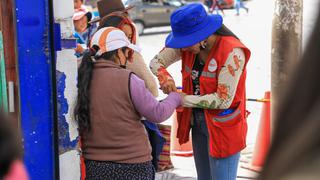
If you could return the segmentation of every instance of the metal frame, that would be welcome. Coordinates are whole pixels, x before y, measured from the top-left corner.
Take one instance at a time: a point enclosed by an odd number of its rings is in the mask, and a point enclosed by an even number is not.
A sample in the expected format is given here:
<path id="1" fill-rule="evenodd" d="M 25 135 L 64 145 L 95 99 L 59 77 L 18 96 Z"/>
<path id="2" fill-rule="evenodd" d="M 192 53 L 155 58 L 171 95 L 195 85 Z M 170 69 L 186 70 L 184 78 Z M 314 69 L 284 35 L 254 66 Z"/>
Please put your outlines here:
<path id="1" fill-rule="evenodd" d="M 24 0 L 16 0 L 15 6 L 17 35 L 17 42 L 19 85 L 20 104 L 21 125 L 23 137 L 24 153 L 24 161 L 29 173 L 31 179 L 59 179 L 59 173 L 57 147 L 57 128 L 56 99 L 55 76 L 55 55 L 53 47 L 53 31 L 52 0 L 39 0 L 36 2 L 31 2 Z"/>

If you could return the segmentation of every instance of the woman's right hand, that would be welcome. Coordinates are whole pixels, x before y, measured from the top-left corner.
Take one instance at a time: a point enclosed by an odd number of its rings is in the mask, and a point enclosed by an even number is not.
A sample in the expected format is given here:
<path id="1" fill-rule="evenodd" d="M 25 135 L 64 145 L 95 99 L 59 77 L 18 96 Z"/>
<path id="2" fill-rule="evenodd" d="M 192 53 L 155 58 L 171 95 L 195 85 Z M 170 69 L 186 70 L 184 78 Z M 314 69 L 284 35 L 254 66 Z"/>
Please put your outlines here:
<path id="1" fill-rule="evenodd" d="M 158 75 L 157 75 L 160 85 L 160 89 L 162 90 L 164 94 L 169 94 L 171 92 L 176 92 L 177 90 L 176 85 L 175 87 L 175 83 L 172 77 L 167 71 L 164 67 L 160 67 L 158 70 Z"/>
<path id="2" fill-rule="evenodd" d="M 77 44 L 77 47 L 75 48 L 75 52 L 81 54 L 83 54 L 85 49 L 80 45 L 82 44 Z"/>
<path id="3" fill-rule="evenodd" d="M 160 88 L 163 92 L 165 94 L 169 94 L 171 92 L 176 92 L 177 90 L 175 83 L 173 79 L 168 79 L 167 81 L 162 84 Z"/>

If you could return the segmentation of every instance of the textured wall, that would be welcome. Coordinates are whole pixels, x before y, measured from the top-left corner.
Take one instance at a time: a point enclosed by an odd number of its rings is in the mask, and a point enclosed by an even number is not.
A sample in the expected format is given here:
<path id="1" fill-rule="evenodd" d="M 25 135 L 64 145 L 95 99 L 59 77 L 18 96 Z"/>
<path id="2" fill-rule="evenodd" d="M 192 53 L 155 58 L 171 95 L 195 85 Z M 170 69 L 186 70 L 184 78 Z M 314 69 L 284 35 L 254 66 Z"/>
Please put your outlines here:
<path id="1" fill-rule="evenodd" d="M 56 71 L 57 88 L 58 106 L 59 146 L 59 154 L 60 176 L 60 180 L 80 179 L 80 163 L 78 149 L 78 137 L 77 126 L 73 118 L 73 109 L 77 92 L 76 84 L 77 80 L 77 60 L 74 54 L 73 47 L 62 47 L 62 50 L 57 52 Z M 61 37 L 62 41 L 71 40 L 73 32 L 73 23 L 72 19 L 73 13 L 73 0 L 54 0 L 54 10 L 55 22 L 60 24 L 61 28 Z"/>

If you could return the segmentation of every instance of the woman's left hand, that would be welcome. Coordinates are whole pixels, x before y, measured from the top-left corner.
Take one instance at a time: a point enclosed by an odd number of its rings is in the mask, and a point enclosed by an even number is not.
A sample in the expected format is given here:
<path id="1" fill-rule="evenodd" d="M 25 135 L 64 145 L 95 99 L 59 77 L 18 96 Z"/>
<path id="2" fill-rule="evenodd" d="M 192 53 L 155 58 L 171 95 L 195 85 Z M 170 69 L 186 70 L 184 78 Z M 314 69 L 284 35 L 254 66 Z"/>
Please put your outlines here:
<path id="1" fill-rule="evenodd" d="M 175 83 L 173 79 L 167 79 L 167 81 L 162 84 L 160 88 L 163 92 L 163 93 L 168 94 L 171 92 L 176 92 L 177 90 Z"/>

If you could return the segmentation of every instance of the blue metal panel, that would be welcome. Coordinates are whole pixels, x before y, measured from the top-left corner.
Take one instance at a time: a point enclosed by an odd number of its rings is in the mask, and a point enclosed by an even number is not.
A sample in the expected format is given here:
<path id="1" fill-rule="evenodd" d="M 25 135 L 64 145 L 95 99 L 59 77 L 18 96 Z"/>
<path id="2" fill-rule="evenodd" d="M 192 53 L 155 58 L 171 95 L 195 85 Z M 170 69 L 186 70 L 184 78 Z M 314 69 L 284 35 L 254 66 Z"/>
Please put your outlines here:
<path id="1" fill-rule="evenodd" d="M 54 127 L 54 112 L 52 74 L 52 65 L 53 61 L 50 46 L 49 4 L 49 0 L 36 0 L 32 1 L 20 0 L 16 0 L 16 7 L 18 58 L 20 97 L 21 122 L 23 134 L 24 146 L 24 157 L 25 163 L 32 179 L 41 179 L 46 180 L 55 179 L 55 164 Z"/>
<path id="2" fill-rule="evenodd" d="M 67 123 L 65 115 L 68 113 L 69 107 L 67 100 L 64 95 L 65 87 L 66 89 L 66 84 L 65 79 L 66 81 L 66 76 L 64 73 L 57 70 L 56 72 L 57 84 L 57 105 L 58 115 L 59 135 L 59 153 L 60 155 L 71 150 L 75 150 L 77 146 L 78 142 L 78 138 L 74 140 L 70 141 L 69 127 L 68 123 Z"/>
<path id="3" fill-rule="evenodd" d="M 54 23 L 54 47 L 55 51 L 61 51 L 61 27 L 59 23 Z"/>

